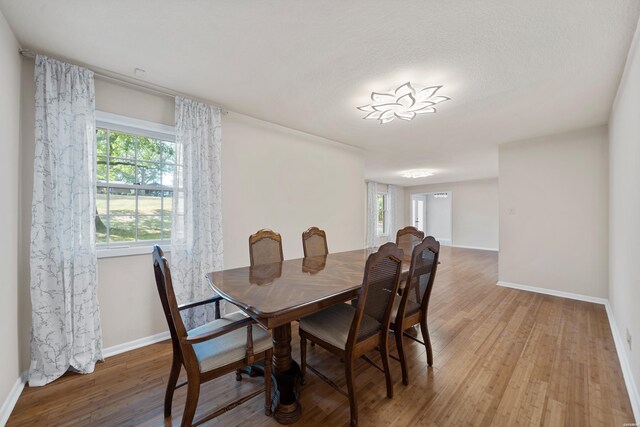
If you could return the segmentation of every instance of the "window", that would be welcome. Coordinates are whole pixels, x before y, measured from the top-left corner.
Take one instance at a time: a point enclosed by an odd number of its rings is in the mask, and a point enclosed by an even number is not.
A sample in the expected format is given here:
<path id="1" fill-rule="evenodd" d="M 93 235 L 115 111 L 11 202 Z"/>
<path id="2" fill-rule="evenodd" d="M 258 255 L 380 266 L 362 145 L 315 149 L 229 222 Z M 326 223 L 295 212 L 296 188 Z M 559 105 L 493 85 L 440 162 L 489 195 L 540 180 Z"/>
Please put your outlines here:
<path id="1" fill-rule="evenodd" d="M 377 236 L 383 236 L 388 234 L 388 193 L 377 193 Z"/>
<path id="2" fill-rule="evenodd" d="M 175 139 L 173 128 L 166 126 L 105 113 L 97 112 L 96 129 L 96 141 L 97 157 L 96 168 L 97 177 L 96 200 L 96 239 L 99 249 L 124 247 L 142 245 L 148 248 L 150 242 L 169 242 L 171 234 L 173 178 L 176 166 Z"/>

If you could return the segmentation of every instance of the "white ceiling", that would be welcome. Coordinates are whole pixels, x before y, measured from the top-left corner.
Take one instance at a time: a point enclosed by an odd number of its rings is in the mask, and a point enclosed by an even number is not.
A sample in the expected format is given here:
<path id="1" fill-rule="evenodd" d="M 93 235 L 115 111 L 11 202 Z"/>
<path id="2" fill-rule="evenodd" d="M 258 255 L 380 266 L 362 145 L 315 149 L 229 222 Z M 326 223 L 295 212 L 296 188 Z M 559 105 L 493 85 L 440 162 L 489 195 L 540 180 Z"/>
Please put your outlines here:
<path id="1" fill-rule="evenodd" d="M 132 76 L 136 67 L 144 69 L 149 82 L 209 100 L 227 109 L 366 149 L 366 178 L 388 183 L 411 185 L 498 176 L 498 143 L 606 123 L 640 11 L 639 0 L 469 0 L 465 1 L 313 0 L 249 1 L 165 0 L 0 0 L 0 7 L 23 47 Z M 363 113 L 355 108 L 369 102 L 370 91 L 387 91 L 407 81 L 420 86 L 444 85 L 439 94 L 453 98 L 439 105 L 437 113 L 420 115 L 411 122 L 398 120 L 382 125 L 374 120 L 362 120 Z M 436 172 L 430 177 L 411 180 L 399 176 L 400 170 L 426 168 Z"/>

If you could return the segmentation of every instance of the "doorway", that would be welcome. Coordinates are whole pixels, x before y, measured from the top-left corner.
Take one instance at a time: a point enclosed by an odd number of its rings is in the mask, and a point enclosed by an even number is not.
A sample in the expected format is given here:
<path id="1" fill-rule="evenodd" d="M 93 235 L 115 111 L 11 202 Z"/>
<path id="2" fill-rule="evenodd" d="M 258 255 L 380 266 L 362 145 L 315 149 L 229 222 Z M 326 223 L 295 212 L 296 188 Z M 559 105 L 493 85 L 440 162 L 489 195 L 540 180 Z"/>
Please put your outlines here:
<path id="1" fill-rule="evenodd" d="M 425 235 L 431 235 L 443 245 L 452 245 L 452 196 L 451 191 L 444 191 L 442 192 L 411 194 L 411 215 L 412 225 L 425 233 Z"/>

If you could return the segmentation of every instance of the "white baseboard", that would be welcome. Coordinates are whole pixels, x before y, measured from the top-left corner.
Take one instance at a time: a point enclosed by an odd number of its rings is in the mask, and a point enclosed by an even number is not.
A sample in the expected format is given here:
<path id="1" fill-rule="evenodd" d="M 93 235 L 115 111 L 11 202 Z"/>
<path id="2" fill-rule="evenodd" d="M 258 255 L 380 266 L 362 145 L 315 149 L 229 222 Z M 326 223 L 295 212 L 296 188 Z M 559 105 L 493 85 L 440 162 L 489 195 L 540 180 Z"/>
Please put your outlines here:
<path id="1" fill-rule="evenodd" d="M 627 355 L 624 342 L 622 336 L 618 330 L 609 301 L 607 300 L 605 304 L 606 311 L 614 340 L 615 345 L 629 397 L 636 423 L 640 423 L 640 393 L 635 381 Z"/>
<path id="2" fill-rule="evenodd" d="M 496 252 L 500 250 L 497 248 L 479 247 L 473 246 L 457 245 L 451 244 L 452 245 L 447 245 L 456 248 L 471 249 L 477 250 L 494 251 Z"/>
<path id="3" fill-rule="evenodd" d="M 549 295 L 599 304 L 604 305 L 606 311 L 616 350 L 633 412 L 634 416 L 636 422 L 640 422 L 640 392 L 635 382 L 622 337 L 617 327 L 610 304 L 608 299 L 583 295 L 543 288 L 501 281 L 498 281 L 496 285 L 510 288 Z"/>
<path id="4" fill-rule="evenodd" d="M 579 294 L 538 287 L 502 281 L 498 281 L 497 284 L 499 286 L 521 290 L 554 296 L 576 300 L 594 303 L 603 305 L 607 303 L 607 298 L 602 298 Z"/>
<path id="5" fill-rule="evenodd" d="M 170 335 L 169 331 L 167 331 L 151 336 L 142 338 L 121 344 L 113 346 L 103 349 L 103 357 L 106 358 L 142 347 L 162 341 L 169 339 Z"/>
<path id="6" fill-rule="evenodd" d="M 14 408 L 27 381 L 27 376 L 25 371 L 20 376 L 16 381 L 13 386 L 4 402 L 0 408 L 0 426 L 5 426 Z"/>

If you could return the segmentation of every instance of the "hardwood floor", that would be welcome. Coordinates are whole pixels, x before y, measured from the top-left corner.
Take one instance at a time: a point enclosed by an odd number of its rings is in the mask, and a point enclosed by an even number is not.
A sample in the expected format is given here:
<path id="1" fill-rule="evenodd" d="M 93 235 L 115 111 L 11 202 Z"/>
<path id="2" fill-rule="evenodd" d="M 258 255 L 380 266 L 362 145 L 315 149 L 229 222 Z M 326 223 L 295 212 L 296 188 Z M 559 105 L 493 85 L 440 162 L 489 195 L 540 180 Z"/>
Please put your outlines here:
<path id="1" fill-rule="evenodd" d="M 467 425 L 604 425 L 619 426 L 634 421 L 604 306 L 497 287 L 497 253 L 444 247 L 433 293 L 429 321 L 434 351 L 434 367 L 428 369 L 424 347 L 407 339 L 405 346 L 409 361 L 410 386 L 402 386 L 399 362 L 392 361 L 395 397 L 387 400 L 383 374 L 361 359 L 356 365 L 356 386 L 360 426 Z M 184 387 L 176 392 L 172 420 L 164 420 L 162 404 L 171 358 L 171 347 L 168 341 L 109 358 L 90 375 L 67 375 L 44 388 L 25 388 L 7 425 L 74 425 L 140 426 L 179 425 L 185 394 Z M 349 423 L 349 401 L 308 370 L 306 385 L 301 387 L 302 417 L 298 425 L 339 426 Z M 245 378 L 240 384 L 230 375 L 203 385 L 199 409 L 221 406 L 262 386 L 262 378 Z M 206 424 L 212 426 L 274 426 L 279 424 L 263 414 L 263 399 L 262 395 Z M 332 355 L 317 346 L 308 348 L 308 363 L 345 388 L 342 363 Z M 299 357 L 298 336 L 294 329 L 294 357 Z M 370 357 L 379 364 L 379 358 L 374 351 Z"/>

